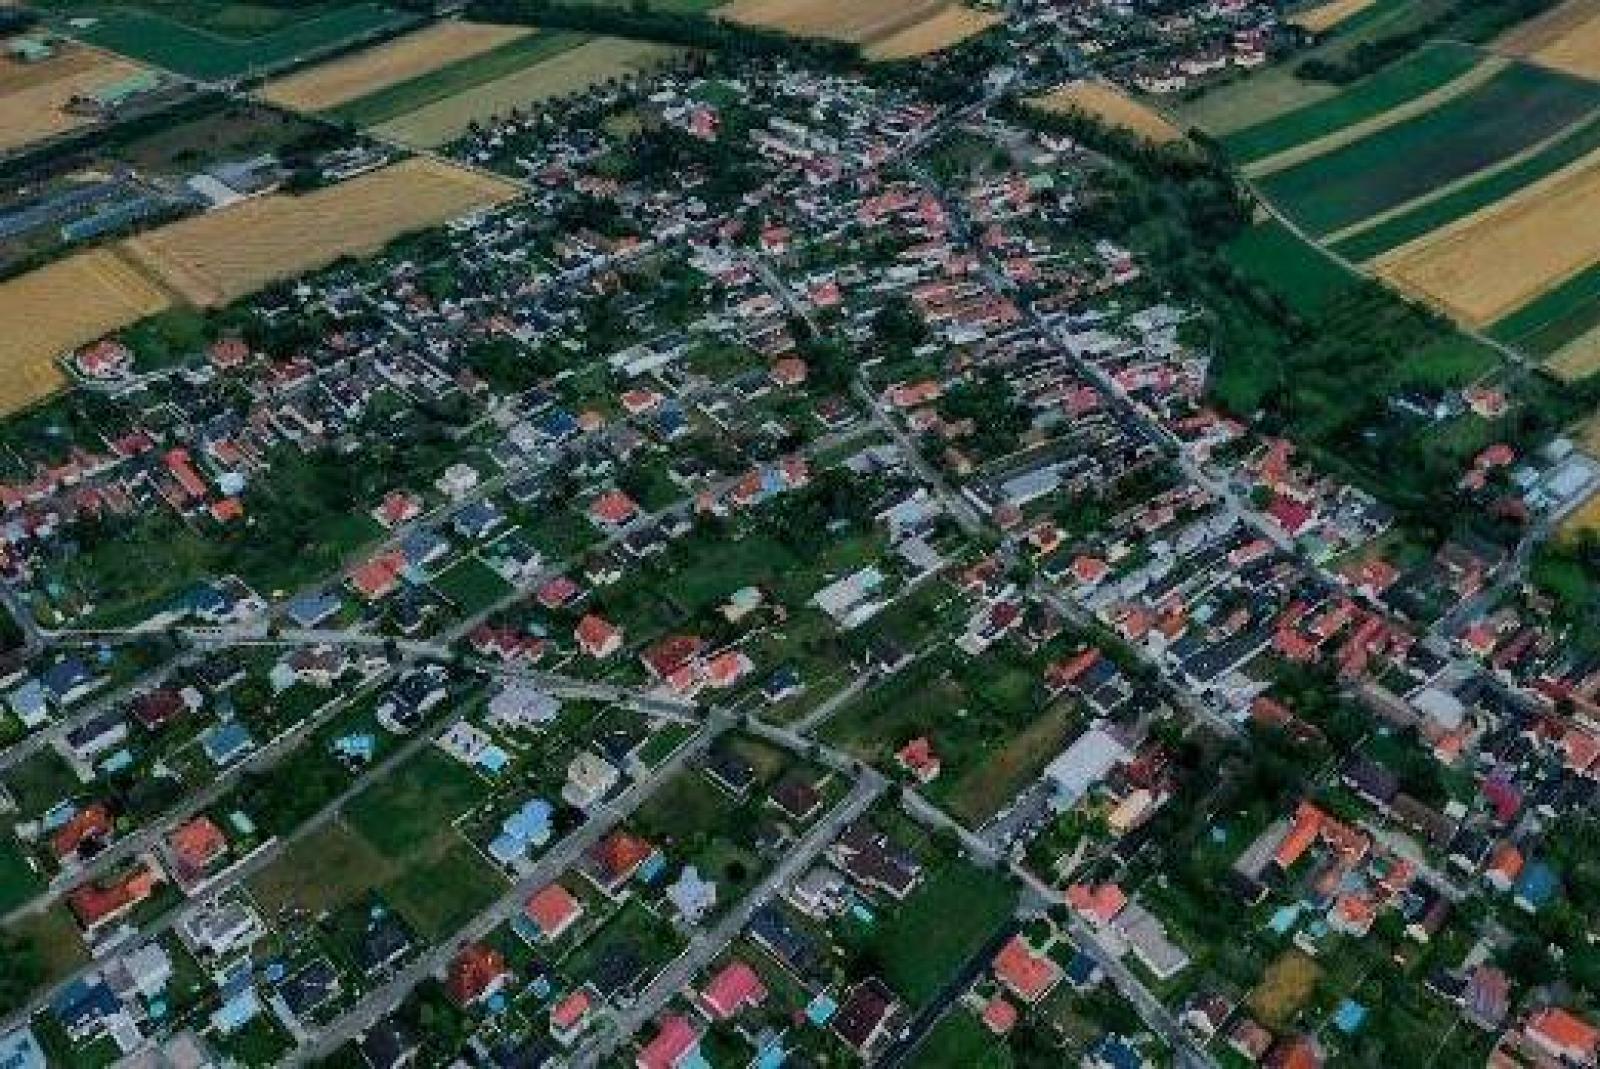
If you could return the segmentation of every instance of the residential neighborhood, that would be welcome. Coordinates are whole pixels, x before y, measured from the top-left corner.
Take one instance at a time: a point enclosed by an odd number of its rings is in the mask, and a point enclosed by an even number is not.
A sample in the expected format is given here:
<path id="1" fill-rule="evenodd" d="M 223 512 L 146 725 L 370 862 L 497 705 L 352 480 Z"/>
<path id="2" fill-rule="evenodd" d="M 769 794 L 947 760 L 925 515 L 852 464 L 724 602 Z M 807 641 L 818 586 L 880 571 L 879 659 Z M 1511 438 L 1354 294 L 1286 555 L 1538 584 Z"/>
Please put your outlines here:
<path id="1" fill-rule="evenodd" d="M 9 11 L 0 86 L 31 64 L 124 64 L 81 84 L 36 142 L 0 143 L 0 259 L 9 280 L 91 257 L 95 279 L 139 274 L 156 295 L 46 355 L 56 385 L 0 416 L 0 1069 L 204 1066 L 479 1067 L 1083 1066 L 1089 1069 L 1600 1065 L 1600 552 L 1594 384 L 1553 374 L 1515 339 L 1346 258 L 1343 248 L 1467 194 L 1443 180 L 1369 219 L 1304 233 L 1273 177 L 1357 136 L 1318 122 L 1426 83 L 1435 95 L 1521 64 L 1498 35 L 1556 4 L 1414 7 L 1427 0 L 950 3 L 936 19 L 978 20 L 962 40 L 889 56 L 925 13 L 876 36 L 662 3 L 309 3 L 272 33 L 308 35 L 273 61 L 222 62 L 286 4 L 45 1 Z M 660 49 L 651 61 L 544 90 L 528 74 L 618 42 Z M 1213 130 L 1211 114 L 1262 83 L 1313 87 L 1305 107 Z M 284 205 L 309 217 L 183 255 L 183 229 Z M 328 230 L 427 205 L 433 214 L 299 262 L 294 249 Z M 312 212 L 311 204 L 424 167 L 414 195 Z M 424 139 L 407 122 L 482 91 L 495 103 Z M 1172 131 L 1052 100 L 1090 84 Z M 1297 250 L 1280 273 L 1248 267 L 1265 228 Z M 140 52 L 120 40 L 123 18 L 192 42 Z M 1275 122 L 1321 133 L 1244 158 Z M 298 265 L 234 285 L 271 256 Z M 369 6 L 390 20 L 335 33 Z M 417 60 L 418 40 L 461 55 Z"/>

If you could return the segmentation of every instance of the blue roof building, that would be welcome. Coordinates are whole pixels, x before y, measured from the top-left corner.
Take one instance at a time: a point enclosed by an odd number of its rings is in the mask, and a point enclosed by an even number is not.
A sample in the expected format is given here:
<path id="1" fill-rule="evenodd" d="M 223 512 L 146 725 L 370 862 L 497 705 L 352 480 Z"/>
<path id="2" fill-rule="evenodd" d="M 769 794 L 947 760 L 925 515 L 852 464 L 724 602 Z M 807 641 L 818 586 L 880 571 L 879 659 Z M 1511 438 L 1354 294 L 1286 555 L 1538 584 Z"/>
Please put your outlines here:
<path id="1" fill-rule="evenodd" d="M 1560 888 L 1559 878 L 1554 869 L 1545 862 L 1532 862 L 1524 869 L 1514 888 L 1514 901 L 1517 906 L 1530 913 L 1538 911 L 1553 902 Z"/>
<path id="2" fill-rule="evenodd" d="M 202 746 L 208 757 L 216 767 L 224 767 L 241 758 L 254 747 L 254 742 L 245 726 L 237 721 L 229 721 L 209 729 L 202 738 Z"/>
<path id="3" fill-rule="evenodd" d="M 43 1050 L 29 1027 L 23 1027 L 0 1036 L 0 1069 L 46 1069 L 47 1063 Z"/>

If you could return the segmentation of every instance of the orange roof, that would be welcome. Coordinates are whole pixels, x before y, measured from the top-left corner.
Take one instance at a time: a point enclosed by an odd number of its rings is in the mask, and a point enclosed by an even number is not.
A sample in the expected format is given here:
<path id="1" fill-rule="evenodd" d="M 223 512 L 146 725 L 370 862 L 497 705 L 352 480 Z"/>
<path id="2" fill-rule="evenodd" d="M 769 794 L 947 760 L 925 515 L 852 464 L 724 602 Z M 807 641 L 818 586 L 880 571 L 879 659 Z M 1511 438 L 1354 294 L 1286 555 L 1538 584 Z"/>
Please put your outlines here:
<path id="1" fill-rule="evenodd" d="M 168 838 L 169 847 L 180 864 L 192 870 L 200 870 L 210 864 L 227 846 L 225 837 L 209 817 L 201 816 L 173 831 Z"/>
<path id="2" fill-rule="evenodd" d="M 1525 1027 L 1526 1033 L 1562 1050 L 1576 1052 L 1590 1062 L 1594 1060 L 1597 1044 L 1600 1044 L 1600 1032 L 1592 1025 L 1561 1007 L 1548 1007 L 1533 1014 Z"/>
<path id="3" fill-rule="evenodd" d="M 556 1028 L 564 1030 L 572 1027 L 588 1015 L 591 1005 L 591 1001 L 586 991 L 579 990 L 574 992 L 555 1005 L 551 1013 L 551 1023 Z"/>
<path id="4" fill-rule="evenodd" d="M 582 907 L 575 897 L 559 883 L 553 883 L 541 889 L 530 897 L 525 905 L 525 915 L 534 923 L 545 938 L 554 938 L 582 913 Z"/>
<path id="5" fill-rule="evenodd" d="M 725 1019 L 736 1014 L 746 1006 L 757 1005 L 766 998 L 767 988 L 755 970 L 744 961 L 736 959 L 723 968 L 707 985 L 701 995 L 701 1002 L 717 1019 Z"/>
<path id="6" fill-rule="evenodd" d="M 59 859 L 75 852 L 85 841 L 109 835 L 113 828 L 110 812 L 104 804 L 97 803 L 80 811 L 58 830 L 52 840 L 52 849 Z"/>
<path id="7" fill-rule="evenodd" d="M 1062 975 L 1062 970 L 1053 960 L 1041 954 L 1035 954 L 1021 935 L 1014 935 L 1004 946 L 994 961 L 994 972 L 1001 983 L 1026 1002 L 1030 1004 L 1037 1002 L 1052 990 Z"/>
<path id="8" fill-rule="evenodd" d="M 996 1035 L 1005 1035 L 1015 1026 L 1019 1016 L 1016 1008 L 1001 995 L 997 995 L 985 1006 L 982 1016 L 983 1023 Z"/>
<path id="9" fill-rule="evenodd" d="M 1274 860 L 1280 869 L 1288 869 L 1315 843 L 1322 829 L 1324 814 L 1313 804 L 1302 801 L 1296 812 L 1294 822 L 1274 854 Z"/>
<path id="10" fill-rule="evenodd" d="M 1067 889 L 1066 896 L 1069 905 L 1100 923 L 1108 923 L 1121 911 L 1127 900 L 1126 895 L 1116 883 L 1075 884 Z"/>

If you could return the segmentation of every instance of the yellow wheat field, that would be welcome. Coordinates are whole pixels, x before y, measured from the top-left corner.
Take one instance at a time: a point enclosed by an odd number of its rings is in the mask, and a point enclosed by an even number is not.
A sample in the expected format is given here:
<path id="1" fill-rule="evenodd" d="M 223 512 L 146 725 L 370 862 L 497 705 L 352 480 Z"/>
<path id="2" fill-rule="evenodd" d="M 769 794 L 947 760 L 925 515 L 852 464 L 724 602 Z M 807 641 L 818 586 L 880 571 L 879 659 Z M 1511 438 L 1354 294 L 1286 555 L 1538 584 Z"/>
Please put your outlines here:
<path id="1" fill-rule="evenodd" d="M 344 255 L 369 255 L 402 234 L 430 227 L 517 196 L 514 185 L 431 159 L 410 159 L 303 196 L 274 194 L 249 200 L 133 237 L 122 245 L 126 255 L 187 300 L 199 306 L 216 306 L 257 290 L 270 283 L 322 267 Z"/>
<path id="2" fill-rule="evenodd" d="M 169 307 L 170 299 L 162 289 L 110 249 L 99 249 L 68 257 L 0 284 L 0 409 L 0 416 L 20 410 L 60 390 L 67 382 L 56 362 L 62 355 Z"/>
<path id="3" fill-rule="evenodd" d="M 1043 111 L 1061 113 L 1077 112 L 1127 130 L 1157 144 L 1167 144 L 1182 140 L 1182 132 L 1158 113 L 1113 86 L 1098 82 L 1081 81 L 1059 88 L 1043 96 L 1032 98 L 1028 103 Z"/>
<path id="4" fill-rule="evenodd" d="M 1334 27 L 1371 6 L 1376 0 L 1330 0 L 1328 2 L 1298 13 L 1286 20 L 1291 24 L 1314 33 L 1322 33 Z"/>
<path id="5" fill-rule="evenodd" d="M 608 80 L 659 67 L 680 54 L 682 50 L 667 45 L 605 37 L 583 43 L 517 72 L 425 106 L 374 127 L 377 134 L 413 145 L 435 147 L 463 136 L 471 124 L 546 100 L 578 92 Z"/>
<path id="6" fill-rule="evenodd" d="M 919 57 L 943 50 L 984 32 L 1003 20 L 999 13 L 952 5 L 941 9 L 931 17 L 874 42 L 864 49 L 864 54 L 872 60 L 897 60 Z"/>
<path id="7" fill-rule="evenodd" d="M 717 10 L 718 16 L 742 24 L 772 28 L 800 36 L 819 37 L 862 45 L 869 56 L 879 59 L 903 58 L 927 53 L 969 37 L 999 20 L 983 12 L 967 11 L 950 0 L 881 0 L 872 4 L 850 0 L 735 0 Z"/>
<path id="8" fill-rule="evenodd" d="M 490 50 L 534 32 L 529 28 L 452 21 L 440 23 L 363 51 L 268 83 L 261 95 L 270 102 L 292 109 L 313 112 L 329 109 Z"/>
<path id="9" fill-rule="evenodd" d="M 1600 78 L 1600 0 L 1569 0 L 1565 4 L 1512 30 L 1500 40 L 1499 46 L 1509 52 L 1527 57 L 1542 64 L 1592 78 Z"/>
<path id="10" fill-rule="evenodd" d="M 0 56 L 0 151 L 10 150 L 87 125 L 94 120 L 86 116 L 70 114 L 63 109 L 73 97 L 138 74 L 143 68 L 135 64 L 91 49 L 68 45 L 54 57 L 30 63 Z"/>
<path id="11" fill-rule="evenodd" d="M 1506 199 L 1376 259 L 1375 272 L 1405 290 L 1427 297 L 1471 325 L 1483 325 L 1503 317 L 1600 259 L 1600 151 Z"/>

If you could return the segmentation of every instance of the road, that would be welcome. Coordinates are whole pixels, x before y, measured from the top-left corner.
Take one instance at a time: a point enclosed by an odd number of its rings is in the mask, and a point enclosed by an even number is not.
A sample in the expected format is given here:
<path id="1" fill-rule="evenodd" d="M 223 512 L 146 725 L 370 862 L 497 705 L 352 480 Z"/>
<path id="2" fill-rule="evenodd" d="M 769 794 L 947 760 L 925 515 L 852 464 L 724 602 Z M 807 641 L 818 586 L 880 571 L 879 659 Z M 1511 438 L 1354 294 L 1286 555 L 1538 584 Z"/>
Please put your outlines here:
<path id="1" fill-rule="evenodd" d="M 612 1025 L 601 1038 L 587 1046 L 570 1063 L 578 1068 L 587 1069 L 607 1059 L 619 1045 L 653 1019 L 673 998 L 687 990 L 692 981 L 749 923 L 757 911 L 786 886 L 798 878 L 843 830 L 866 812 L 883 793 L 888 781 L 870 769 L 855 785 L 850 794 L 788 850 L 778 865 L 711 929 L 695 933 L 685 951 L 660 973 L 630 1006 L 613 1014 Z"/>
<path id="2" fill-rule="evenodd" d="M 555 880 L 629 816 L 662 783 L 683 770 L 732 724 L 725 715 L 713 712 L 695 735 L 649 775 L 635 782 L 577 829 L 546 852 L 526 875 L 517 881 L 504 895 L 450 938 L 439 943 L 359 1000 L 355 1006 L 325 1027 L 308 1029 L 308 1039 L 282 1062 L 286 1065 L 301 1065 L 320 1060 L 357 1037 L 392 1010 L 425 978 L 444 971 L 461 946 L 483 937 L 521 912 L 531 894 Z"/>

